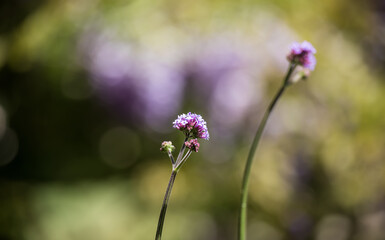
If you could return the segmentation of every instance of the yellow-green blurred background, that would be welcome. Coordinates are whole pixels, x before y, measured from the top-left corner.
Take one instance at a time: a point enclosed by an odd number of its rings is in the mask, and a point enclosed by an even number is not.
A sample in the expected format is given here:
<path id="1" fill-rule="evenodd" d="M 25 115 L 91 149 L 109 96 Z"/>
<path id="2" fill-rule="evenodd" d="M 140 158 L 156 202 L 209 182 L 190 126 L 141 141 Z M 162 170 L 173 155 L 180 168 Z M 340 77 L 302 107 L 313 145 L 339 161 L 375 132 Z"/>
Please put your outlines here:
<path id="1" fill-rule="evenodd" d="M 201 114 L 208 123 L 211 139 L 202 143 L 200 152 L 192 155 L 176 179 L 167 214 L 163 235 L 165 240 L 235 240 L 242 172 L 251 140 L 269 100 L 279 86 L 288 66 L 286 58 L 291 41 L 309 40 L 317 50 L 317 65 L 309 80 L 290 87 L 278 104 L 269 121 L 257 153 L 252 171 L 250 194 L 248 240 L 384 240 L 385 235 L 385 5 L 383 0 L 352 1 L 346 0 L 311 1 L 307 0 L 240 1 L 132 0 L 2 0 L 0 4 L 0 240 L 145 240 L 154 238 L 159 213 L 171 168 L 168 157 L 158 151 L 162 140 L 172 140 L 178 148 L 183 141 L 181 133 L 172 128 L 172 122 L 179 113 L 191 111 Z"/>

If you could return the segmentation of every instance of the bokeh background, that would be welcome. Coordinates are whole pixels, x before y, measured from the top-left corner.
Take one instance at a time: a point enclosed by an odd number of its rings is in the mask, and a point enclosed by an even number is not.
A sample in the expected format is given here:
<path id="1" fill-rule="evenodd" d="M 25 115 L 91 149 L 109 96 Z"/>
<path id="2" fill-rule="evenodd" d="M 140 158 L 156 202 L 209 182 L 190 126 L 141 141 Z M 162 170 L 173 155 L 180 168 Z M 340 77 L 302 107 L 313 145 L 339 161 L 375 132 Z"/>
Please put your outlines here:
<path id="1" fill-rule="evenodd" d="M 171 169 L 168 157 L 158 151 L 162 140 L 172 140 L 178 148 L 183 141 L 181 133 L 172 128 L 172 122 L 180 113 L 189 111 L 201 114 L 208 123 L 211 139 L 202 143 L 200 152 L 192 155 L 176 179 L 169 206 L 163 235 L 166 240 L 236 240 L 238 209 L 242 173 L 252 138 L 269 100 L 280 85 L 288 65 L 286 58 L 291 41 L 309 40 L 317 50 L 317 65 L 309 80 L 290 87 L 271 116 L 257 153 L 252 172 L 250 196 L 248 239 L 268 240 L 384 240 L 385 235 L 385 5 L 383 0 L 350 1 L 346 0 L 307 1 L 303 0 L 188 1 L 184 0 L 2 0 L 0 4 L 0 240 L 139 240 L 154 239 L 161 204 Z"/>

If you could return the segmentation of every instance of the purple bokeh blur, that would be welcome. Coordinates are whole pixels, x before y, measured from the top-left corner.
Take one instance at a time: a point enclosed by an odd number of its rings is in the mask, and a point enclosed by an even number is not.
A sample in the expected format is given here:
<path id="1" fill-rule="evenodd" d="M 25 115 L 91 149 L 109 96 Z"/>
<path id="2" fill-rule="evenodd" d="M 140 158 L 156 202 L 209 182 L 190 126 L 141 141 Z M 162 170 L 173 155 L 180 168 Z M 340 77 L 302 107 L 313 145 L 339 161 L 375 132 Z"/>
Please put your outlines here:
<path id="1" fill-rule="evenodd" d="M 149 132 L 169 133 L 172 120 L 181 112 L 198 112 L 204 115 L 208 123 L 213 138 L 210 146 L 217 149 L 216 156 L 210 156 L 210 159 L 221 161 L 227 160 L 229 155 L 220 153 L 220 145 L 232 146 L 238 136 L 248 130 L 243 126 L 258 113 L 257 107 L 263 98 L 266 82 L 260 80 L 269 76 L 283 73 L 286 68 L 285 51 L 281 50 L 285 41 L 288 48 L 290 42 L 285 40 L 291 38 L 291 33 L 287 32 L 282 40 L 277 41 L 275 48 L 268 45 L 262 49 L 258 43 L 235 32 L 219 32 L 214 35 L 200 36 L 188 35 L 186 41 L 178 43 L 172 50 L 160 52 L 153 51 L 150 46 L 137 41 L 127 40 L 110 30 L 106 31 L 101 28 L 91 28 L 85 30 L 79 41 L 79 52 L 82 64 L 90 76 L 90 83 L 96 95 L 111 113 L 131 125 Z M 269 63 L 275 66 L 274 73 L 270 72 Z"/>

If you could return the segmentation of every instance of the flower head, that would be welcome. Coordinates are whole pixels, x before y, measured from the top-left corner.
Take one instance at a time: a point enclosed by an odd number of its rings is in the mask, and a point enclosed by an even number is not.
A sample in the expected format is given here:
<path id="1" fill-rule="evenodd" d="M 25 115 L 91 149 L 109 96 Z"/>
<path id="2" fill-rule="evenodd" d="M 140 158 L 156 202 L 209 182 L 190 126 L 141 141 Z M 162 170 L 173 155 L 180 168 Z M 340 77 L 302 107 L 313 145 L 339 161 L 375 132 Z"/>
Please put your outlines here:
<path id="1" fill-rule="evenodd" d="M 170 141 L 163 141 L 161 145 L 160 151 L 165 152 L 172 152 L 175 148 L 175 146 L 171 144 L 173 143 Z"/>
<path id="2" fill-rule="evenodd" d="M 198 152 L 200 144 L 199 144 L 197 139 L 191 139 L 190 141 L 186 141 L 185 144 L 185 146 L 193 151 Z"/>
<path id="3" fill-rule="evenodd" d="M 291 50 L 287 58 L 290 62 L 295 63 L 304 67 L 310 70 L 314 70 L 316 64 L 316 60 L 314 56 L 315 52 L 316 54 L 316 49 L 309 42 L 305 41 L 301 43 L 296 42 L 292 43 L 291 48 Z"/>
<path id="4" fill-rule="evenodd" d="M 202 138 L 208 140 L 209 138 L 209 134 L 208 129 L 206 123 L 203 118 L 199 115 L 194 113 L 189 112 L 188 114 L 183 114 L 179 115 L 177 119 L 173 122 L 173 127 L 182 131 L 183 132 L 188 136 L 195 138 Z"/>

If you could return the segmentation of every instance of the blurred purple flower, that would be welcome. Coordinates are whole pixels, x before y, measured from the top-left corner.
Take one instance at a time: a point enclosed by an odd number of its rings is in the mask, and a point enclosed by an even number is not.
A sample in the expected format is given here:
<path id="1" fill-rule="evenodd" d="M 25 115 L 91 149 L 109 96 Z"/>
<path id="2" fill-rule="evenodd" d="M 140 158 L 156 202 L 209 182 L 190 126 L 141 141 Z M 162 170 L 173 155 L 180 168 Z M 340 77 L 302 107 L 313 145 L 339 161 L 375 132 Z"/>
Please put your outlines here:
<path id="1" fill-rule="evenodd" d="M 288 60 L 293 63 L 298 64 L 310 70 L 314 70 L 316 64 L 316 60 L 314 56 L 315 52 L 316 54 L 316 49 L 309 42 L 305 41 L 301 43 L 296 42 L 292 43 L 291 48 L 290 54 L 287 57 Z"/>
<path id="2" fill-rule="evenodd" d="M 150 126 L 153 130 L 162 131 L 168 123 L 172 115 L 176 114 L 180 105 L 183 92 L 183 82 L 180 74 L 175 66 L 160 61 L 158 57 L 139 47 L 118 39 L 111 32 L 95 30 L 97 31 L 86 31 L 82 38 L 80 39 L 79 48 L 84 65 L 91 77 L 91 84 L 98 96 L 108 108 L 112 112 L 137 125 Z"/>
<path id="3" fill-rule="evenodd" d="M 203 118 L 199 115 L 194 113 L 189 112 L 188 114 L 183 114 L 178 116 L 178 117 L 173 123 L 173 127 L 180 130 L 186 134 L 187 136 L 191 136 L 194 138 L 202 138 L 208 140 L 209 138 L 209 134 L 208 129 L 206 123 Z"/>
<path id="4" fill-rule="evenodd" d="M 187 57 L 184 61 L 183 72 L 186 78 L 187 79 L 192 81 L 195 88 L 198 88 L 203 95 L 208 96 L 212 94 L 213 89 L 215 89 L 218 83 L 234 72 L 243 68 L 245 63 L 243 57 L 238 49 L 237 49 L 227 41 L 222 39 L 217 39 L 209 39 L 205 41 L 199 40 L 192 48 L 191 52 L 187 52 Z"/>
<path id="5" fill-rule="evenodd" d="M 250 50 L 251 46 L 245 43 L 244 39 L 236 37 L 234 34 L 220 33 L 214 37 L 197 39 L 187 52 L 183 63 L 182 68 L 188 91 L 185 99 L 194 99 L 193 105 L 207 112 L 207 116 L 212 124 L 211 132 L 216 132 L 227 136 L 217 141 L 224 141 L 231 140 L 241 127 L 240 122 L 244 121 L 250 112 L 249 110 L 254 104 L 256 99 L 260 99 L 262 94 L 259 91 L 259 81 L 255 79 L 259 72 L 253 61 L 255 54 Z M 199 98 L 191 96 L 199 94 Z M 229 114 L 233 117 L 228 118 Z"/>
<path id="6" fill-rule="evenodd" d="M 190 141 L 186 141 L 185 144 L 185 146 L 193 151 L 198 152 L 200 145 L 201 144 L 199 144 L 197 139 L 191 139 Z"/>

